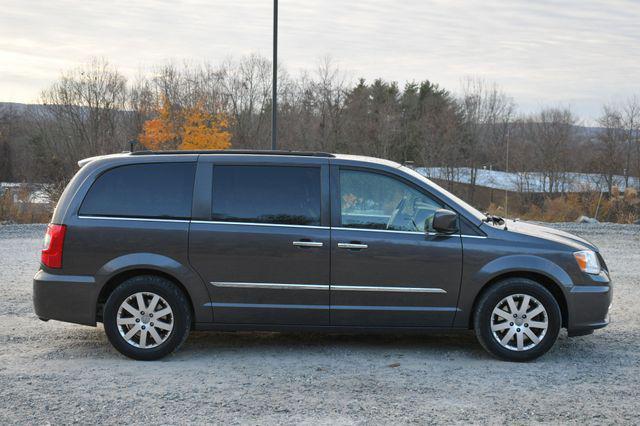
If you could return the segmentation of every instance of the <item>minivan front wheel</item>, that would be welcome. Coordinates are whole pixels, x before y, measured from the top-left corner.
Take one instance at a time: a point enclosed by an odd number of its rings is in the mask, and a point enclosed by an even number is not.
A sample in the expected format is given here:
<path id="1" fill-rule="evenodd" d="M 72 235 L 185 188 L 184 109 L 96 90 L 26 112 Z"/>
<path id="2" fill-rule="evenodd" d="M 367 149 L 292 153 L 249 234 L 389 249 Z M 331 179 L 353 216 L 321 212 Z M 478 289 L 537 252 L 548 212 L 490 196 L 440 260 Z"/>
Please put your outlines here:
<path id="1" fill-rule="evenodd" d="M 191 322 L 191 312 L 186 298 L 182 291 L 171 281 L 161 277 L 145 275 L 131 278 L 125 281 L 114 290 L 105 303 L 103 319 L 105 331 L 109 340 L 118 351 L 131 358 L 141 360 L 152 360 L 161 358 L 179 348 L 188 336 Z"/>
<path id="2" fill-rule="evenodd" d="M 492 285 L 482 296 L 477 305 L 474 317 L 475 332 L 480 343 L 491 354 L 499 358 L 512 361 L 526 361 L 534 359 L 544 354 L 552 347 L 556 340 L 562 323 L 560 308 L 553 295 L 542 285 L 532 280 L 524 278 L 510 278 Z"/>

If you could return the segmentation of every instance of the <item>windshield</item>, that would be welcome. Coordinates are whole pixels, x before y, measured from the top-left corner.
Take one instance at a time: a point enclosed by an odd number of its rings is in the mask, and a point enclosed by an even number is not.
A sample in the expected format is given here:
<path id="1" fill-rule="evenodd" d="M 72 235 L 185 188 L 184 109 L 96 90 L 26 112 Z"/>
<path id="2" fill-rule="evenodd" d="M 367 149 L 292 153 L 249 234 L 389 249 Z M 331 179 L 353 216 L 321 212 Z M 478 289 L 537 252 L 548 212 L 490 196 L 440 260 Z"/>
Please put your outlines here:
<path id="1" fill-rule="evenodd" d="M 460 198 L 438 185 L 434 183 L 427 178 L 421 174 L 410 168 L 405 166 L 401 166 L 400 169 L 405 172 L 436 188 L 438 191 L 447 197 L 478 219 L 482 221 L 486 219 L 486 215 L 481 212 Z"/>

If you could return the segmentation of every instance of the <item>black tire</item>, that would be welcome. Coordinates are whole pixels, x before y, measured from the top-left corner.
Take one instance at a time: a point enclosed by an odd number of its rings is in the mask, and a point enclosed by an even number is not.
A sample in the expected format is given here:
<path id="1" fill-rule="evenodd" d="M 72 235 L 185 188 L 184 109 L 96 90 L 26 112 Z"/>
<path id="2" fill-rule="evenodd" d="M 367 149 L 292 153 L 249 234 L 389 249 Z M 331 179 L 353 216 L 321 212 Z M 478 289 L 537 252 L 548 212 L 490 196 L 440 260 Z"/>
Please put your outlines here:
<path id="1" fill-rule="evenodd" d="M 130 278 L 114 289 L 104 305 L 103 320 L 105 332 L 111 344 L 121 353 L 130 358 L 138 360 L 154 360 L 159 359 L 178 349 L 184 342 L 188 336 L 191 326 L 192 316 L 189 303 L 182 290 L 169 280 L 158 276 L 148 275 L 142 275 Z M 172 310 L 173 327 L 164 341 L 160 344 L 151 348 L 142 348 L 131 345 L 121 334 L 117 322 L 118 311 L 124 301 L 139 292 L 146 292 L 155 294 L 164 299 Z"/>
<path id="2" fill-rule="evenodd" d="M 482 294 L 476 306 L 474 314 L 474 327 L 477 338 L 486 351 L 500 359 L 510 361 L 523 362 L 535 359 L 546 353 L 553 345 L 557 339 L 562 323 L 561 310 L 554 296 L 542 285 L 532 280 L 524 278 L 509 278 L 492 285 Z M 546 310 L 548 325 L 546 332 L 537 344 L 531 348 L 517 351 L 505 347 L 495 338 L 491 327 L 494 308 L 504 299 L 512 295 L 529 295 L 538 300 Z"/>

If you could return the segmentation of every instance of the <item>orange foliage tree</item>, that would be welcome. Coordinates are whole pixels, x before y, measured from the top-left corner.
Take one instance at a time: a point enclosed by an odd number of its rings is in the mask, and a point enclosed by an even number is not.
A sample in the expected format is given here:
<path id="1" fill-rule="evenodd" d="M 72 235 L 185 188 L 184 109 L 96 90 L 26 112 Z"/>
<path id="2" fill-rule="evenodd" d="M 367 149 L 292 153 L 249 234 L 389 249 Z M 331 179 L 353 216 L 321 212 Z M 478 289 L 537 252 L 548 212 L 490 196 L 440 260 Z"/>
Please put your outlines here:
<path id="1" fill-rule="evenodd" d="M 231 145 L 231 133 L 227 130 L 228 120 L 225 114 L 221 113 L 215 114 L 207 111 L 202 102 L 198 102 L 194 107 L 174 111 L 166 98 L 164 98 L 161 105 L 158 109 L 156 118 L 145 121 L 139 139 L 142 144 L 149 149 L 157 150 L 168 149 L 193 150 L 200 149 L 228 149 Z"/>
<path id="2" fill-rule="evenodd" d="M 223 114 L 213 114 L 206 111 L 201 101 L 193 108 L 186 111 L 185 117 L 182 129 L 182 141 L 179 148 L 184 150 L 203 149 L 228 149 L 231 145 L 231 133 L 226 130 L 228 123 L 226 116 Z"/>
<path id="3" fill-rule="evenodd" d="M 142 132 L 139 136 L 140 143 L 149 149 L 155 150 L 164 149 L 173 149 L 177 148 L 179 135 L 178 134 L 178 129 L 174 120 L 174 115 L 171 110 L 171 106 L 167 99 L 163 97 L 162 104 L 158 109 L 156 118 L 148 120 L 144 122 Z"/>

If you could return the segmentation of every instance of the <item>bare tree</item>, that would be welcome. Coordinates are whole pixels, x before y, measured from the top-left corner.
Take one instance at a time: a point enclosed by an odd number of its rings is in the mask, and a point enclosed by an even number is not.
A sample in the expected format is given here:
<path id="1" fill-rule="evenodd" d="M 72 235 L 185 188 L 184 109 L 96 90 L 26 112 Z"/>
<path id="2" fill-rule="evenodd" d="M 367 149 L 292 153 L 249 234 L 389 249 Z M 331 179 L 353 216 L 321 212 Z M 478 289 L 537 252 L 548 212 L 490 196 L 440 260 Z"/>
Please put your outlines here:
<path id="1" fill-rule="evenodd" d="M 327 56 L 322 59 L 317 69 L 316 74 L 317 80 L 313 86 L 313 89 L 318 116 L 318 132 L 319 148 L 324 151 L 332 151 L 340 148 L 342 127 L 342 114 L 344 106 L 345 94 L 345 77 L 340 71 L 338 67 L 334 65 L 331 58 Z"/>
<path id="2" fill-rule="evenodd" d="M 462 109 L 464 128 L 466 134 L 463 151 L 466 162 L 470 175 L 470 185 L 469 198 L 473 201 L 478 168 L 490 158 L 497 160 L 500 166 L 505 167 L 505 156 L 501 155 L 495 156 L 495 152 L 505 152 L 508 134 L 509 125 L 513 118 L 515 106 L 512 100 L 495 84 L 489 84 L 480 78 L 469 78 L 464 80 L 460 104 Z"/>
<path id="3" fill-rule="evenodd" d="M 69 175 L 75 168 L 75 163 L 79 158 L 122 150 L 130 134 L 126 134 L 127 126 L 123 125 L 128 118 L 125 107 L 127 103 L 126 79 L 104 60 L 93 59 L 89 64 L 66 73 L 48 89 L 43 92 L 41 98 L 45 108 L 36 110 L 35 119 L 38 126 L 38 136 L 50 152 L 58 158 Z"/>
<path id="4" fill-rule="evenodd" d="M 236 63 L 229 61 L 222 65 L 223 86 L 224 94 L 227 99 L 227 109 L 232 119 L 233 145 L 245 148 L 265 148 L 269 146 L 271 99 L 271 65 L 269 61 L 262 57 L 255 55 L 250 55 Z"/>
<path id="5" fill-rule="evenodd" d="M 349 149 L 343 133 L 344 112 L 346 96 L 345 78 L 339 69 L 332 61 L 330 57 L 323 57 L 314 73 L 303 72 L 298 79 L 293 79 L 288 76 L 279 85 L 280 98 L 279 109 L 279 144 L 284 147 L 295 149 L 302 149 L 322 151 L 344 151 Z"/>
<path id="6" fill-rule="evenodd" d="M 0 181 L 13 181 L 13 171 L 12 162 L 13 158 L 10 145 L 11 139 L 14 135 L 14 128 L 13 123 L 15 122 L 17 114 L 11 106 L 4 107 L 0 106 Z"/>
<path id="7" fill-rule="evenodd" d="M 571 146 L 575 139 L 575 127 L 577 120 L 569 109 L 550 108 L 544 109 L 539 113 L 526 119 L 525 124 L 525 136 L 532 147 L 532 157 L 530 161 L 541 175 L 543 192 L 553 193 L 563 191 L 567 173 L 571 166 L 572 157 L 571 152 Z"/>
<path id="8" fill-rule="evenodd" d="M 629 177 L 633 174 L 632 167 L 635 166 L 635 176 L 637 180 L 638 189 L 640 189 L 640 98 L 633 96 L 626 101 L 622 106 L 621 119 L 625 134 L 624 173 L 625 188 L 629 187 Z M 636 165 L 633 164 L 633 158 L 635 155 Z"/>
<path id="9" fill-rule="evenodd" d="M 602 116 L 597 120 L 601 128 L 594 149 L 596 153 L 594 168 L 598 171 L 607 187 L 608 192 L 611 193 L 613 187 L 618 183 L 614 177 L 622 171 L 624 161 L 623 159 L 625 151 L 625 140 L 628 135 L 625 131 L 621 112 L 613 106 L 604 106 Z"/>

